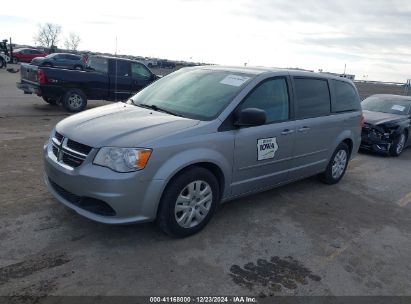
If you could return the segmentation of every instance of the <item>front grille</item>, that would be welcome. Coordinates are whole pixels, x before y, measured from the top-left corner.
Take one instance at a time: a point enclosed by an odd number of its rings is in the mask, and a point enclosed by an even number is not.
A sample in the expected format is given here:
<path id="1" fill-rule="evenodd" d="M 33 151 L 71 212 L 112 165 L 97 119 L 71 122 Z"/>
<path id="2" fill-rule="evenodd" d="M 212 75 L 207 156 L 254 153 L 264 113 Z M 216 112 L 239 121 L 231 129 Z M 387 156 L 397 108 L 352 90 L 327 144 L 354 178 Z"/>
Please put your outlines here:
<path id="1" fill-rule="evenodd" d="M 61 133 L 55 132 L 55 136 L 54 136 L 60 143 L 62 141 L 63 137 L 63 135 L 59 134 Z"/>
<path id="2" fill-rule="evenodd" d="M 49 182 L 52 188 L 63 198 L 74 205 L 88 211 L 99 215 L 108 216 L 115 216 L 116 214 L 115 210 L 109 205 L 104 201 L 88 197 L 79 196 L 65 189 L 54 182 L 49 178 Z"/>
<path id="3" fill-rule="evenodd" d="M 84 160 L 80 158 L 78 158 L 64 152 L 62 154 L 62 162 L 70 166 L 71 167 L 76 167 L 80 166 L 83 162 Z"/>
<path id="4" fill-rule="evenodd" d="M 82 165 L 82 164 L 92 149 L 92 147 L 83 144 L 72 140 L 68 138 L 57 132 L 55 132 L 54 136 L 51 142 L 51 147 L 53 155 L 56 157 L 56 161 L 64 164 L 72 168 L 76 168 Z"/>
<path id="5" fill-rule="evenodd" d="M 77 151 L 86 155 L 92 150 L 92 147 L 76 142 L 72 140 L 68 139 L 67 144 L 68 147 L 73 150 Z"/>
<path id="6" fill-rule="evenodd" d="M 57 158 L 58 156 L 58 148 L 57 147 L 53 145 L 52 148 L 53 153 Z"/>

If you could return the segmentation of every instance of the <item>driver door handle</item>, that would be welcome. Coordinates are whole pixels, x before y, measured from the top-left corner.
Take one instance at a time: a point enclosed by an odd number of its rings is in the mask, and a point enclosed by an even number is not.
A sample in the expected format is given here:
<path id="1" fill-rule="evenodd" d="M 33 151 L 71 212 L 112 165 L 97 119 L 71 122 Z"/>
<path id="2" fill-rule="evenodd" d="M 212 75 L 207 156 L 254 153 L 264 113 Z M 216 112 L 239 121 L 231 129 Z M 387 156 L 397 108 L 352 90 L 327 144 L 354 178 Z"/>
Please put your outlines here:
<path id="1" fill-rule="evenodd" d="M 291 134 L 295 132 L 294 130 L 286 129 L 282 131 L 281 134 L 282 135 L 287 135 Z"/>

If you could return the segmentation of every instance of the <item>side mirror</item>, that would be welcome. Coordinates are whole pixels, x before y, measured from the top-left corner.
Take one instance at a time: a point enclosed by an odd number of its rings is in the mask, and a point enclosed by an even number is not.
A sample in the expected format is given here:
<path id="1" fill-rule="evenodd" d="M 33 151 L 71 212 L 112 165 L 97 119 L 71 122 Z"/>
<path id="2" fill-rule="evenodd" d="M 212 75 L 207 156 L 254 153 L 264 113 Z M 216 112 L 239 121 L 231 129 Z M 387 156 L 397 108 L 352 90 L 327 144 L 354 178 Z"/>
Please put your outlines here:
<path id="1" fill-rule="evenodd" d="M 236 126 L 253 126 L 264 125 L 266 122 L 266 112 L 263 110 L 256 108 L 246 108 L 237 113 L 235 123 Z"/>

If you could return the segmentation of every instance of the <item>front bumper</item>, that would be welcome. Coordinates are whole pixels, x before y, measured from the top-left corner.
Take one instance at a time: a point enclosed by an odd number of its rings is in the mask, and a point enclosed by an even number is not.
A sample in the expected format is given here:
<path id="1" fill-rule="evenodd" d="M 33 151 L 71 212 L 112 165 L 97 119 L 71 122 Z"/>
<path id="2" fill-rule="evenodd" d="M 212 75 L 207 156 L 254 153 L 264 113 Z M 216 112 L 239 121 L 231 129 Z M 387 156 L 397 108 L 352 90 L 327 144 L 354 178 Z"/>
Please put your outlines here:
<path id="1" fill-rule="evenodd" d="M 44 147 L 44 180 L 49 190 L 57 200 L 75 211 L 81 215 L 92 220 L 108 224 L 121 224 L 153 221 L 156 216 L 158 204 L 160 199 L 164 183 L 164 180 L 154 180 L 146 181 L 142 179 L 142 171 L 127 173 L 116 173 L 107 168 L 93 165 L 92 161 L 97 151 L 92 151 L 88 156 L 82 165 L 76 168 L 69 168 L 58 163 L 50 150 L 47 143 Z"/>
<path id="2" fill-rule="evenodd" d="M 387 154 L 388 154 L 393 144 L 392 140 L 388 139 L 387 140 L 376 138 L 372 138 L 364 136 L 363 135 L 361 142 L 360 149 L 367 150 L 380 153 Z"/>

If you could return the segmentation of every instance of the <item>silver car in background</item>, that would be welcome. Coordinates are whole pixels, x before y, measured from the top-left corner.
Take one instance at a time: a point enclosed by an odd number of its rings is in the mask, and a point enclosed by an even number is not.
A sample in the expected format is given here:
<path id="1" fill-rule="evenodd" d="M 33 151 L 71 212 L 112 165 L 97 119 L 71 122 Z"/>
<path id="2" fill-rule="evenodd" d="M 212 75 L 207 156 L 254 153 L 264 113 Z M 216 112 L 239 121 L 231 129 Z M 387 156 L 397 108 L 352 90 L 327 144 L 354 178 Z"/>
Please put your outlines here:
<path id="1" fill-rule="evenodd" d="M 343 177 L 349 161 L 357 153 L 361 140 L 362 113 L 358 93 L 352 81 L 327 75 L 297 71 L 254 68 L 213 67 L 184 68 L 160 79 L 134 96 L 127 102 L 100 107 L 77 114 L 63 120 L 57 124 L 44 148 L 45 180 L 51 193 L 61 202 L 87 218 L 100 222 L 112 224 L 157 221 L 162 230 L 173 236 L 183 237 L 197 232 L 207 224 L 219 203 L 282 185 L 317 174 L 328 184 L 335 184 Z"/>

